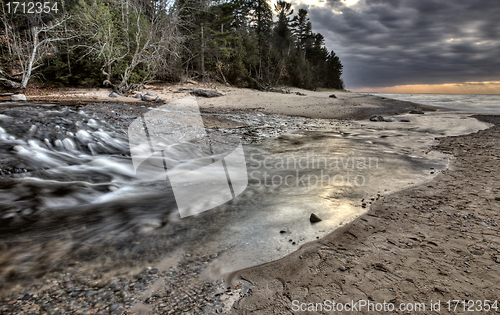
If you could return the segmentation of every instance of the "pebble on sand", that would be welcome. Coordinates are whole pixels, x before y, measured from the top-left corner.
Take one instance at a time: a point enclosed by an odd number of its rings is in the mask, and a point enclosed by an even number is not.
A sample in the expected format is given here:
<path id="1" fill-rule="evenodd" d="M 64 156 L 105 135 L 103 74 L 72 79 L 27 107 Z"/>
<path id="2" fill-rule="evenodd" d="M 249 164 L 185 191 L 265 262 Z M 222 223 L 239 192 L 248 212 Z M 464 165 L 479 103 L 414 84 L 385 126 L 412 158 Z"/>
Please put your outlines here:
<path id="1" fill-rule="evenodd" d="M 425 114 L 423 111 L 414 109 L 415 110 L 412 110 L 408 113 L 413 114 Z"/>
<path id="2" fill-rule="evenodd" d="M 217 97 L 222 96 L 224 95 L 220 93 L 215 91 L 205 90 L 199 89 L 197 90 L 193 90 L 190 94 L 195 96 L 211 98 L 212 97 Z"/>
<path id="3" fill-rule="evenodd" d="M 311 213 L 310 218 L 311 219 L 309 219 L 311 223 L 316 223 L 321 221 L 323 220 L 316 215 L 317 214 Z"/>

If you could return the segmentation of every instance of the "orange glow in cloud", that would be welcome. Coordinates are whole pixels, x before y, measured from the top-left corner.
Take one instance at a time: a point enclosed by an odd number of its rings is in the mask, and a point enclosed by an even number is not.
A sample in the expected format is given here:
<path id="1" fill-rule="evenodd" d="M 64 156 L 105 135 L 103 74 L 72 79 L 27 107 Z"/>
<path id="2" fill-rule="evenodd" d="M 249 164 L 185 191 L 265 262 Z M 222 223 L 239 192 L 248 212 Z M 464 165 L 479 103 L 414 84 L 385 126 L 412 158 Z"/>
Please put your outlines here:
<path id="1" fill-rule="evenodd" d="M 482 82 L 475 82 L 455 83 L 431 85 L 403 85 L 390 87 L 376 88 L 361 88 L 351 89 L 355 92 L 367 92 L 390 93 L 398 94 L 401 93 L 410 93 L 414 94 L 423 93 L 448 94 L 500 94 L 500 81 L 486 81 Z"/>

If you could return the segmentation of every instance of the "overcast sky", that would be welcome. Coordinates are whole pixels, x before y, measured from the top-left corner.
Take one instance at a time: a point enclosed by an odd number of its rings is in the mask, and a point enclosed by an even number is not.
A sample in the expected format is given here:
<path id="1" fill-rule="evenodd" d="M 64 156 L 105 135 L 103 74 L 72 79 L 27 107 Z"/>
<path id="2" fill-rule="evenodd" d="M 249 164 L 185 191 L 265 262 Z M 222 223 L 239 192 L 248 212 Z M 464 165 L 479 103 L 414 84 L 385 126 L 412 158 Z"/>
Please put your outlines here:
<path id="1" fill-rule="evenodd" d="M 381 87 L 401 85 L 436 84 L 493 81 L 500 81 L 500 0 L 324 0 L 292 0 L 295 9 L 304 8 L 308 10 L 314 31 L 325 35 L 327 48 L 334 50 L 341 59 L 344 66 L 344 80 L 348 89 L 371 89 L 375 91 Z"/>

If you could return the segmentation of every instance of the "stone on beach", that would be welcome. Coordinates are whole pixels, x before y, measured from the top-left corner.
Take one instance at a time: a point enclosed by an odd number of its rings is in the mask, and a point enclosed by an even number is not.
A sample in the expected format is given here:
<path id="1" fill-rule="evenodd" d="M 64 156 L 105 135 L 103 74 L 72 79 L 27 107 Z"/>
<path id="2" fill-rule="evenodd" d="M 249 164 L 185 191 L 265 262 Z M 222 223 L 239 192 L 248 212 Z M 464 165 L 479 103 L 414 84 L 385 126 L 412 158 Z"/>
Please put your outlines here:
<path id="1" fill-rule="evenodd" d="M 10 96 L 10 100 L 15 101 L 26 101 L 27 99 L 25 95 L 23 94 L 15 94 Z"/>
<path id="2" fill-rule="evenodd" d="M 332 94 L 328 97 L 332 98 L 336 98 L 338 97 L 334 94 Z"/>
<path id="3" fill-rule="evenodd" d="M 215 91 L 211 91 L 207 90 L 197 89 L 198 90 L 194 90 L 189 94 L 201 97 L 207 97 L 207 98 L 223 96 L 224 95 L 220 93 Z"/>
<path id="4" fill-rule="evenodd" d="M 115 98 L 119 96 L 118 93 L 114 92 L 113 92 L 108 95 L 108 96 L 112 98 Z"/>
<path id="5" fill-rule="evenodd" d="M 425 114 L 423 111 L 414 109 L 409 112 L 411 114 Z"/>
<path id="6" fill-rule="evenodd" d="M 158 98 L 153 95 L 154 96 L 152 96 L 148 94 L 144 94 L 143 96 L 142 94 L 142 100 L 144 101 L 153 102 L 151 101 L 156 101 L 157 99 Z"/>
<path id="7" fill-rule="evenodd" d="M 146 93 L 141 95 L 141 99 L 144 101 L 151 102 L 155 102 L 159 103 L 164 102 L 164 100 L 158 96 L 154 94 L 150 93 Z"/>
<path id="8" fill-rule="evenodd" d="M 316 215 L 317 214 L 311 213 L 310 218 L 311 219 L 309 219 L 311 223 L 316 223 L 321 221 L 323 220 Z"/>
<path id="9" fill-rule="evenodd" d="M 370 121 L 383 121 L 385 120 L 382 116 L 378 115 L 374 115 L 370 117 Z"/>

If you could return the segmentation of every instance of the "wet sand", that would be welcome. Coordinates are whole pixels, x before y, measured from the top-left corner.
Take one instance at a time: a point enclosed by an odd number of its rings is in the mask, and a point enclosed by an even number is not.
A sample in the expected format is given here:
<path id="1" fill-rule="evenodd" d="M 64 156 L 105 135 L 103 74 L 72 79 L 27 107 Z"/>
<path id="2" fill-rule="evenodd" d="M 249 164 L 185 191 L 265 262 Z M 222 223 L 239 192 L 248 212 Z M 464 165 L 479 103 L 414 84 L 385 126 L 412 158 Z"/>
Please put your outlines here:
<path id="1" fill-rule="evenodd" d="M 360 309 L 360 303 L 393 303 L 397 311 L 400 306 L 410 307 L 425 307 L 425 312 L 436 313 L 430 309 L 440 300 L 441 313 L 466 313 L 469 307 L 480 309 L 479 301 L 489 300 L 492 307 L 499 298 L 500 266 L 500 246 L 499 219 L 500 205 L 499 167 L 500 151 L 498 144 L 500 133 L 500 116 L 478 116 L 478 119 L 496 124 L 492 128 L 468 135 L 442 138 L 435 149 L 455 155 L 449 169 L 444 171 L 430 182 L 377 199 L 367 213 L 348 225 L 319 240 L 303 245 L 299 250 L 280 260 L 236 272 L 229 277 L 232 284 L 240 281 L 252 284 L 251 293 L 234 305 L 234 312 L 240 314 L 290 314 L 294 311 L 307 310 L 304 314 L 320 314 L 320 307 L 332 307 L 332 301 L 358 307 L 358 313 L 369 313 L 367 306 Z M 451 302 L 451 312 L 447 310 L 449 300 L 459 300 L 459 304 L 454 312 L 455 302 Z M 389 307 L 377 313 L 394 313 Z"/>

